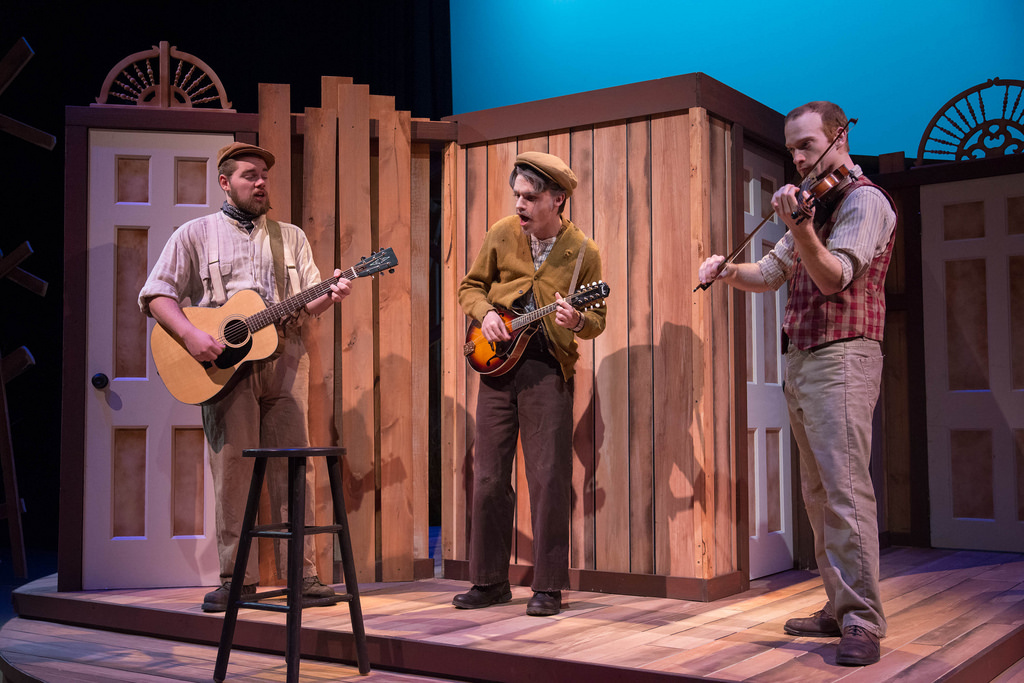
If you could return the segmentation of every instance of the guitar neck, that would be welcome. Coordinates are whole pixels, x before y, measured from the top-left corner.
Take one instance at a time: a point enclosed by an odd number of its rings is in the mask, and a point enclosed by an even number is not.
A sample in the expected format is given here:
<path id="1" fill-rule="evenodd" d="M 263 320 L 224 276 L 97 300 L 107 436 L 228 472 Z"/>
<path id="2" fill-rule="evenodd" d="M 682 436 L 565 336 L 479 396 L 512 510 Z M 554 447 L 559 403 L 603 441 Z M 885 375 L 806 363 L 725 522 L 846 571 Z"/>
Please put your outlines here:
<path id="1" fill-rule="evenodd" d="M 513 320 L 510 325 L 510 330 L 513 332 L 534 322 L 554 312 L 557 308 L 557 302 L 556 302 L 524 314 Z M 575 294 L 565 298 L 572 305 L 576 296 Z"/>
<path id="2" fill-rule="evenodd" d="M 343 278 L 352 280 L 359 276 L 354 265 L 339 276 L 327 279 L 310 288 L 280 302 L 272 305 L 245 319 L 247 327 L 254 332 L 270 325 L 294 313 L 309 303 L 319 298 L 330 291 L 330 288 Z"/>

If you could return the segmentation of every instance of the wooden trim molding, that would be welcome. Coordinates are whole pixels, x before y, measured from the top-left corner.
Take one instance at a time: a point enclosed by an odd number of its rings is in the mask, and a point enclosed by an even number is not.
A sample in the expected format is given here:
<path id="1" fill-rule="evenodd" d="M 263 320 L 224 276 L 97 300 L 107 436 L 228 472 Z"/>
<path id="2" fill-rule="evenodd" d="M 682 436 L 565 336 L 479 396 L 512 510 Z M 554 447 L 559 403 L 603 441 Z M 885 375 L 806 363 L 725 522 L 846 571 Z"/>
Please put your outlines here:
<path id="1" fill-rule="evenodd" d="M 679 599 L 707 602 L 737 594 L 749 588 L 749 580 L 745 573 L 737 571 L 709 578 L 688 577 L 578 569 L 570 567 L 569 572 L 570 590 Z M 444 559 L 443 563 L 445 579 L 469 581 L 469 561 Z M 509 568 L 509 580 L 512 585 L 530 585 L 534 569 L 533 565 L 511 564 Z"/>
<path id="2" fill-rule="evenodd" d="M 706 109 L 710 115 L 720 117 L 743 126 L 747 136 L 775 148 L 784 147 L 783 115 L 702 73 L 683 75 L 613 87 L 445 117 L 444 121 L 458 122 L 458 144 L 467 145 L 558 130 L 682 111 L 697 107 Z"/>

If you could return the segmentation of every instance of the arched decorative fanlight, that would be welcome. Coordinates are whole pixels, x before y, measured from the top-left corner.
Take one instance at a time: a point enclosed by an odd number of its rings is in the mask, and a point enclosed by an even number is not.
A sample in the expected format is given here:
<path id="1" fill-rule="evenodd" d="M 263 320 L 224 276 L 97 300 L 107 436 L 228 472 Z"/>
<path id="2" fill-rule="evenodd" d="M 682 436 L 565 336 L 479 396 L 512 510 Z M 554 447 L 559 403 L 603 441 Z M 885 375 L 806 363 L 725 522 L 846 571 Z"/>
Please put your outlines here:
<path id="1" fill-rule="evenodd" d="M 1024 81 L 994 78 L 961 92 L 940 108 L 926 128 L 919 145 L 917 165 L 923 164 L 925 160 L 939 160 L 956 161 L 994 157 L 1024 152 Z"/>
<path id="2" fill-rule="evenodd" d="M 233 111 L 219 78 L 203 61 L 192 55 L 180 51 L 162 40 L 157 47 L 130 55 L 117 64 L 107 75 L 96 101 L 97 105 L 145 106 L 171 108 L 201 108 Z"/>

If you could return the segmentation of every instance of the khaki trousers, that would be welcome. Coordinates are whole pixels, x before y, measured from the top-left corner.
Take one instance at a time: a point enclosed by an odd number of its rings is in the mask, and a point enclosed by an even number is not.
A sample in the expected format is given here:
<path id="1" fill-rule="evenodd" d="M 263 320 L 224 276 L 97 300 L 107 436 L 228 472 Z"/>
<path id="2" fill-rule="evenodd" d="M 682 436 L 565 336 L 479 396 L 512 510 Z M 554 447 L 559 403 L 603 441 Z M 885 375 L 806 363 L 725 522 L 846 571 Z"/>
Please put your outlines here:
<path id="1" fill-rule="evenodd" d="M 297 331 L 287 337 L 283 353 L 275 359 L 249 363 L 238 372 L 236 385 L 218 399 L 202 407 L 204 430 L 211 450 L 210 461 L 216 504 L 215 519 L 221 579 L 231 580 L 253 467 L 253 458 L 242 457 L 243 450 L 251 448 L 304 447 L 309 445 L 307 421 L 309 360 Z M 268 463 L 266 482 L 274 522 L 287 520 L 287 464 L 284 458 L 271 458 Z M 258 544 L 253 543 L 249 554 L 244 584 L 259 583 L 259 563 Z M 312 524 L 314 517 L 314 473 L 312 467 L 307 467 L 305 523 Z M 304 577 L 316 575 L 314 537 L 308 536 L 304 544 Z M 287 557 L 287 542 L 275 542 L 277 567 L 284 567 L 283 558 Z"/>
<path id="2" fill-rule="evenodd" d="M 882 365 L 881 345 L 875 340 L 857 339 L 834 344 L 816 351 L 804 351 L 791 347 L 787 354 L 787 373 L 785 391 L 793 434 L 799 446 L 803 497 L 814 535 L 815 557 L 829 600 L 842 627 L 857 625 L 880 637 L 884 637 L 887 625 L 883 612 L 879 584 L 879 549 L 876 499 L 869 469 L 871 453 L 873 411 L 879 393 Z"/>

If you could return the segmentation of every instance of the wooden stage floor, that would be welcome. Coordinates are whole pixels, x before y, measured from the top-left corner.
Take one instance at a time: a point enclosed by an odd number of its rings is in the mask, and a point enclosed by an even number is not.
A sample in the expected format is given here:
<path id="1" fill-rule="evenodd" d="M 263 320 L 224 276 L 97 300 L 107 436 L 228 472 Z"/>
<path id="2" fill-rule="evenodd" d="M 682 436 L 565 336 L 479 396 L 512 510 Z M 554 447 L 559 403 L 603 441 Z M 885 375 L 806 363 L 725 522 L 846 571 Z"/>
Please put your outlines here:
<path id="1" fill-rule="evenodd" d="M 835 666 L 836 639 L 794 638 L 782 633 L 784 620 L 820 609 L 825 594 L 815 574 L 793 570 L 754 581 L 749 591 L 710 603 L 571 591 L 563 594 L 569 605 L 555 618 L 526 617 L 529 588 L 514 586 L 512 602 L 483 610 L 459 611 L 450 606 L 451 596 L 468 588 L 466 583 L 442 579 L 362 586 L 362 603 L 373 672 L 365 678 L 356 671 L 347 605 L 304 610 L 302 681 L 423 681 L 432 680 L 543 681 L 716 681 L 909 682 L 954 681 L 961 683 L 1024 681 L 1024 554 L 897 548 L 882 552 L 883 595 L 890 624 L 879 664 L 861 668 Z M 222 618 L 199 610 L 206 587 L 57 593 L 55 575 L 23 586 L 12 598 L 18 615 L 0 630 L 3 681 L 116 681 L 151 682 L 211 680 Z M 284 614 L 242 610 L 228 670 L 227 681 L 284 681 Z"/>

